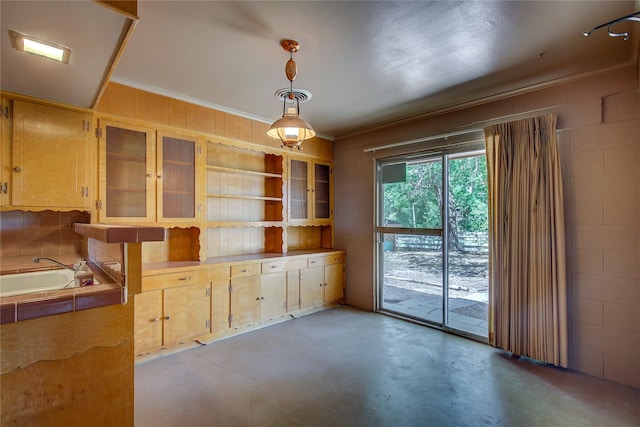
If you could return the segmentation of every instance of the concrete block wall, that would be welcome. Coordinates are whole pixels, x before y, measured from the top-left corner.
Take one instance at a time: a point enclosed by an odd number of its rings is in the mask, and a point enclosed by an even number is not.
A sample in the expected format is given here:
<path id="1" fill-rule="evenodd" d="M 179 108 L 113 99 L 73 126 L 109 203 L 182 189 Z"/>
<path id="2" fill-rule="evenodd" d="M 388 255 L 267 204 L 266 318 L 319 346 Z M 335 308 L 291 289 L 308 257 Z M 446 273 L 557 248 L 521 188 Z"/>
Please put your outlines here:
<path id="1" fill-rule="evenodd" d="M 443 143 L 442 141 L 369 153 L 362 149 L 416 138 L 437 135 L 472 126 L 482 127 L 492 123 L 552 112 L 558 115 L 558 132 L 565 201 L 570 338 L 570 368 L 591 375 L 634 386 L 640 386 L 640 91 L 638 65 L 634 64 L 592 75 L 580 77 L 521 94 L 456 111 L 397 124 L 337 140 L 334 145 L 335 211 L 335 246 L 347 250 L 347 303 L 365 309 L 374 310 L 376 306 L 374 241 L 375 189 L 375 159 Z"/>

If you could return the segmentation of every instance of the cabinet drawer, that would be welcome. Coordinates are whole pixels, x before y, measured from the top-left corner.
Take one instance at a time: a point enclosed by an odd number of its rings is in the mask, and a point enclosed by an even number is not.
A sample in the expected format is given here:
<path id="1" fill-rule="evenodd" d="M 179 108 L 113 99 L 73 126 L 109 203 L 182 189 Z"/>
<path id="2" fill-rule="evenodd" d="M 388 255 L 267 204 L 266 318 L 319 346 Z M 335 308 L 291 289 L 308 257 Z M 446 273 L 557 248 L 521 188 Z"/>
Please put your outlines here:
<path id="1" fill-rule="evenodd" d="M 345 254 L 335 254 L 333 255 L 328 255 L 308 258 L 308 267 L 322 266 L 326 265 L 344 263 L 345 261 Z"/>
<path id="2" fill-rule="evenodd" d="M 261 265 L 262 270 L 262 274 L 268 274 L 273 273 L 282 272 L 286 271 L 286 261 L 283 259 L 276 261 L 263 262 Z"/>
<path id="3" fill-rule="evenodd" d="M 237 265 L 231 266 L 231 277 L 234 278 L 249 276 L 256 275 L 260 274 L 260 269 L 261 265 L 257 263 L 253 264 Z"/>
<path id="4" fill-rule="evenodd" d="M 198 271 L 198 282 L 203 283 L 207 282 L 218 283 L 224 282 L 228 283 L 230 276 L 230 267 L 227 266 L 223 267 L 219 267 L 203 269 Z"/>
<path id="5" fill-rule="evenodd" d="M 183 271 L 181 272 L 171 273 L 156 275 L 142 277 L 142 291 L 169 288 L 179 286 L 191 285 L 196 283 L 196 276 L 195 271 Z"/>
<path id="6" fill-rule="evenodd" d="M 290 259 L 286 260 L 286 270 L 288 271 L 293 270 L 297 270 L 305 268 L 307 268 L 307 258 L 292 258 L 294 259 Z"/>
<path id="7" fill-rule="evenodd" d="M 344 263 L 346 257 L 344 253 L 339 253 L 341 254 L 336 254 L 325 256 L 325 265 L 336 264 Z"/>

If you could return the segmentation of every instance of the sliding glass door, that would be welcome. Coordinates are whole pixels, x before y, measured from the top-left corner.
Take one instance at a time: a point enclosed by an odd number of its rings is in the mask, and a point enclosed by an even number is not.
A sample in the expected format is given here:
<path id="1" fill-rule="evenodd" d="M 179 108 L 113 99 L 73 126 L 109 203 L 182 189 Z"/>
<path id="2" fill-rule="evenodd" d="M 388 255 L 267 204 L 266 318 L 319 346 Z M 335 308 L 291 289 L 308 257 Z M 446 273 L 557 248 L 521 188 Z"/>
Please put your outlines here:
<path id="1" fill-rule="evenodd" d="M 487 337 L 487 268 L 488 262 L 486 164 L 484 152 L 477 152 L 427 154 L 411 157 L 401 157 L 377 162 L 377 221 L 379 310 L 395 314 L 481 338 Z"/>

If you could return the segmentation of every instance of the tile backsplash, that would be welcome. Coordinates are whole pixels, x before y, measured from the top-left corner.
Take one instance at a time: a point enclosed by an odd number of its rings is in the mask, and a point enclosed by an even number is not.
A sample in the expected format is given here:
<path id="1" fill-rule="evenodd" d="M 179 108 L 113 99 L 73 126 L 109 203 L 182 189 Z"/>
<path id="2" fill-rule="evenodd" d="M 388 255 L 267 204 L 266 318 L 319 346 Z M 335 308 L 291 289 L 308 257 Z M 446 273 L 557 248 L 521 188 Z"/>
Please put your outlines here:
<path id="1" fill-rule="evenodd" d="M 7 211 L 0 213 L 0 259 L 11 257 L 33 257 L 40 256 L 49 257 L 72 256 L 76 254 L 86 253 L 86 239 L 72 230 L 71 224 L 75 222 L 90 223 L 90 214 L 78 211 L 63 212 L 45 211 L 39 212 Z"/>

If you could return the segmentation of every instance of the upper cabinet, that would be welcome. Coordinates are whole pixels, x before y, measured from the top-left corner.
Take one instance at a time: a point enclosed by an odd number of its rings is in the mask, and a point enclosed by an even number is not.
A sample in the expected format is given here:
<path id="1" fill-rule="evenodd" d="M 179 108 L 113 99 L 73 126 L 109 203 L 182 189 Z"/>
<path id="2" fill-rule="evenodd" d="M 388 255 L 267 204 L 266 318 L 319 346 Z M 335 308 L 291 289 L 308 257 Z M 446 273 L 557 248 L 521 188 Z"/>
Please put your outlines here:
<path id="1" fill-rule="evenodd" d="M 289 163 L 289 201 L 288 218 L 291 223 L 328 224 L 333 216 L 332 195 L 332 170 L 330 164 L 321 162 L 302 159 L 290 158 Z"/>
<path id="2" fill-rule="evenodd" d="M 7 139 L 4 134 L 8 132 L 7 126 L 3 123 L 3 164 L 2 185 L 8 185 L 7 195 L 10 191 L 10 205 L 22 208 L 68 208 L 87 209 L 92 196 L 90 175 L 88 171 L 92 169 L 89 141 L 89 133 L 91 125 L 91 115 L 87 113 L 55 107 L 14 100 L 12 115 L 7 105 L 7 115 L 11 115 L 11 177 L 6 176 Z"/>
<path id="3" fill-rule="evenodd" d="M 197 195 L 199 186 L 199 179 L 196 173 L 196 169 L 201 150 L 201 146 L 196 138 L 186 135 L 156 131 L 150 128 L 105 120 L 100 120 L 99 135 L 100 180 L 100 193 L 97 205 L 100 222 L 144 223 L 149 222 L 176 223 L 195 223 L 201 209 Z"/>
<path id="4" fill-rule="evenodd" d="M 11 134 L 9 100 L 3 97 L 0 100 L 0 206 L 10 205 L 10 181 L 12 172 L 11 171 Z"/>

